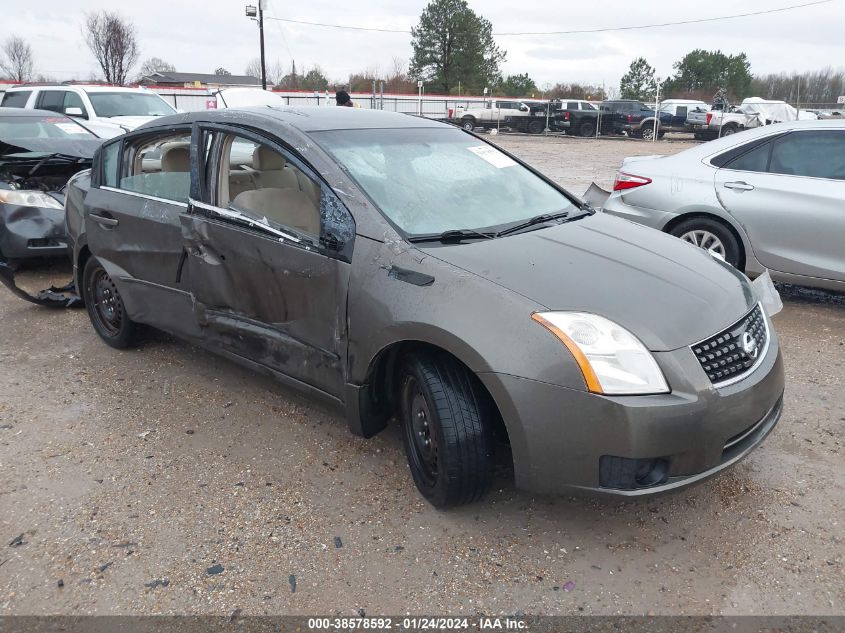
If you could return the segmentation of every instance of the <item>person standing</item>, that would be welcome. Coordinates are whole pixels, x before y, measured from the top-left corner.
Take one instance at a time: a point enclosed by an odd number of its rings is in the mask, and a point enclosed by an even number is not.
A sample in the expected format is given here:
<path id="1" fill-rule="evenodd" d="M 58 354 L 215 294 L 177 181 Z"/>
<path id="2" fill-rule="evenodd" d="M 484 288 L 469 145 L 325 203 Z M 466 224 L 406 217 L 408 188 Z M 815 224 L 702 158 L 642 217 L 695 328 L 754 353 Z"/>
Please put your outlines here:
<path id="1" fill-rule="evenodd" d="M 336 105 L 346 107 L 354 107 L 354 105 L 349 94 L 344 90 L 339 90 L 336 94 Z"/>

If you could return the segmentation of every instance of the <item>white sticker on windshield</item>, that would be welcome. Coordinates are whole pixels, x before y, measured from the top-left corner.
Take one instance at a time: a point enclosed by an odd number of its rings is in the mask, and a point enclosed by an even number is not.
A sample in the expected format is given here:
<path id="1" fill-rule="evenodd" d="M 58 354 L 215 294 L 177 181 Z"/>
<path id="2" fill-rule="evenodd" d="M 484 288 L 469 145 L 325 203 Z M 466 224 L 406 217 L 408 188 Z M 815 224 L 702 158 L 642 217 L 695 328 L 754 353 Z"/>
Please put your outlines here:
<path id="1" fill-rule="evenodd" d="M 53 124 L 63 131 L 68 134 L 89 134 L 86 130 L 80 126 L 72 123 L 64 123 L 58 122 Z"/>
<path id="2" fill-rule="evenodd" d="M 515 161 L 505 154 L 489 146 L 473 146 L 467 148 L 467 149 L 495 167 L 499 169 L 512 166 L 517 165 Z"/>

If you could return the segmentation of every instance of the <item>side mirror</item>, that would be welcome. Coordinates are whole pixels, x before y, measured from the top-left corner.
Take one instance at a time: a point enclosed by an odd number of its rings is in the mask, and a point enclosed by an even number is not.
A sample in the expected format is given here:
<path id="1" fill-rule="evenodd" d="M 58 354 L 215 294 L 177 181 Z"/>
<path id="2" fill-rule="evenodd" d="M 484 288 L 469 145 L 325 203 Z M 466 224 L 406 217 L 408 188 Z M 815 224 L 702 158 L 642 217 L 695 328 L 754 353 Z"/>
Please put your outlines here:
<path id="1" fill-rule="evenodd" d="M 525 104 L 521 104 L 520 107 L 520 111 L 526 112 L 529 111 L 529 107 L 526 105 Z"/>
<path id="2" fill-rule="evenodd" d="M 87 118 L 84 114 L 82 108 L 78 107 L 67 107 L 64 113 L 68 116 L 72 117 L 76 117 Z"/>

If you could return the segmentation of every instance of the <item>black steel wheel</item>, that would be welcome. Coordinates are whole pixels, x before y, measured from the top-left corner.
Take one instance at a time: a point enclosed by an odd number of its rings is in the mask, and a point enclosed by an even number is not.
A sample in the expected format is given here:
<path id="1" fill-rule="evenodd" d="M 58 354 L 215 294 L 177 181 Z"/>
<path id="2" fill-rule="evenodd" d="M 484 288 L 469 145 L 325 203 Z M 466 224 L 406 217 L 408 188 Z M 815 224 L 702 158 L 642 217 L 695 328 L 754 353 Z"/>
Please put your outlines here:
<path id="1" fill-rule="evenodd" d="M 98 260 L 92 257 L 86 263 L 83 273 L 83 297 L 89 317 L 95 330 L 102 339 L 109 345 L 116 348 L 125 348 L 132 345 L 136 331 L 136 324 L 127 316 L 124 304 L 116 285 Z"/>
<path id="2" fill-rule="evenodd" d="M 489 397 L 476 382 L 476 378 L 462 365 L 444 353 L 420 352 L 408 357 L 403 364 L 400 382 L 400 403 L 406 453 L 415 484 L 426 499 L 436 507 L 447 507 L 469 503 L 482 497 L 492 481 L 494 449 L 492 407 Z"/>
<path id="3" fill-rule="evenodd" d="M 545 128 L 545 124 L 543 120 L 531 120 L 528 125 L 528 132 L 532 134 L 538 134 L 543 132 Z"/>

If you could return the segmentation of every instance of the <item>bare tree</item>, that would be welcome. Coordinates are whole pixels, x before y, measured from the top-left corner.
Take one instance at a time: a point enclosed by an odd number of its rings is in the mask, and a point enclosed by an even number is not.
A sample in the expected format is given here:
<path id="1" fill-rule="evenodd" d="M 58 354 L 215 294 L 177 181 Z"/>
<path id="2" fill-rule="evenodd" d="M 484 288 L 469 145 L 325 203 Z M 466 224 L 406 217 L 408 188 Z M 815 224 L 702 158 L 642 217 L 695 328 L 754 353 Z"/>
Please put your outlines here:
<path id="1" fill-rule="evenodd" d="M 34 70 L 34 64 L 32 48 L 23 38 L 13 36 L 8 39 L 3 46 L 0 56 L 0 69 L 14 81 L 23 82 L 31 78 Z"/>
<path id="2" fill-rule="evenodd" d="M 119 85 L 125 83 L 130 69 L 138 61 L 139 53 L 135 26 L 115 13 L 107 11 L 100 11 L 91 14 L 87 14 L 82 29 L 82 33 L 86 44 L 102 69 L 106 82 Z"/>
<path id="3" fill-rule="evenodd" d="M 157 72 L 167 73 L 168 72 L 175 72 L 176 68 L 171 64 L 160 58 L 156 57 L 151 57 L 144 61 L 141 66 L 139 73 L 140 77 L 151 75 Z"/>

